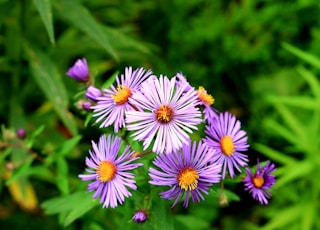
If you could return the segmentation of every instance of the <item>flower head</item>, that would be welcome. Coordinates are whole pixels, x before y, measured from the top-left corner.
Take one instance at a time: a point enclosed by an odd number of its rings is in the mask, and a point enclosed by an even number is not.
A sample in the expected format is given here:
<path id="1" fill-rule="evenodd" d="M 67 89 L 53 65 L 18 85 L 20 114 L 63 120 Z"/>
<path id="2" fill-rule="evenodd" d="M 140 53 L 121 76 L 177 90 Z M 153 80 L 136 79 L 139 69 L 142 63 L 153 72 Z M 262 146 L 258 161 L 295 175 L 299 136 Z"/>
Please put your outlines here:
<path id="1" fill-rule="evenodd" d="M 247 150 L 249 146 L 247 143 L 247 139 L 246 132 L 240 129 L 241 125 L 240 121 L 236 120 L 235 116 L 227 112 L 224 112 L 213 118 L 206 127 L 205 133 L 208 135 L 204 139 L 208 146 L 216 150 L 216 154 L 214 156 L 212 160 L 218 163 L 223 165 L 223 172 L 222 177 L 224 180 L 226 173 L 227 167 L 230 177 L 234 177 L 235 173 L 234 168 L 241 172 L 239 165 L 243 167 L 247 165 L 248 159 L 247 155 L 239 153 Z"/>
<path id="2" fill-rule="evenodd" d="M 123 73 L 120 78 L 117 75 L 116 79 L 117 85 L 115 88 L 112 84 L 110 89 L 104 89 L 104 95 L 97 98 L 97 105 L 92 107 L 94 110 L 93 116 L 97 118 L 96 122 L 102 121 L 100 128 L 109 126 L 114 125 L 114 131 L 118 132 L 119 128 L 125 127 L 125 114 L 127 111 L 139 109 L 128 102 L 130 97 L 131 98 L 140 88 L 141 83 L 149 77 L 151 76 L 152 72 L 150 69 L 146 74 L 144 68 L 139 68 L 133 71 L 131 67 L 126 67 L 124 76 Z"/>
<path id="3" fill-rule="evenodd" d="M 256 172 L 252 174 L 249 168 L 246 168 L 246 172 L 247 176 L 246 177 L 243 181 L 245 185 L 245 190 L 249 190 L 255 200 L 257 200 L 262 204 L 268 204 L 268 200 L 271 196 L 271 194 L 269 190 L 275 183 L 275 176 L 271 175 L 271 174 L 275 169 L 275 165 L 270 163 L 268 160 L 263 168 L 260 164 L 258 160 Z"/>
<path id="4" fill-rule="evenodd" d="M 78 81 L 85 82 L 89 79 L 90 75 L 89 74 L 89 70 L 87 62 L 88 61 L 84 58 L 80 59 L 78 59 L 73 66 L 69 68 L 66 74 L 70 77 L 73 78 Z"/>
<path id="5" fill-rule="evenodd" d="M 142 223 L 146 221 L 148 217 L 148 212 L 146 210 L 142 209 L 140 210 L 138 210 L 134 215 L 132 219 L 136 222 L 138 223 Z"/>
<path id="6" fill-rule="evenodd" d="M 159 186 L 170 186 L 169 190 L 160 193 L 162 198 L 171 200 L 175 199 L 172 207 L 176 205 L 179 200 L 185 196 L 183 206 L 186 207 L 188 206 L 190 195 L 193 202 L 199 202 L 204 199 L 203 193 L 208 194 L 209 187 L 216 183 L 220 182 L 221 175 L 219 174 L 221 171 L 221 165 L 213 162 L 211 160 L 215 153 L 215 150 L 211 149 L 204 143 L 201 141 L 197 144 L 196 142 L 183 145 L 182 149 L 180 151 L 169 154 L 162 154 L 157 156 L 154 161 L 154 165 L 159 169 L 149 168 L 149 175 L 152 180 L 148 183 Z"/>
<path id="7" fill-rule="evenodd" d="M 203 108 L 204 120 L 208 121 L 209 122 L 211 121 L 213 117 L 217 116 L 218 113 L 217 110 L 212 107 L 212 103 L 213 104 L 215 100 L 212 95 L 208 94 L 205 88 L 201 86 L 196 90 L 190 85 L 185 76 L 181 73 L 177 73 L 176 75 L 177 81 L 177 85 L 186 84 L 187 84 L 187 88 L 186 86 L 185 91 L 186 92 L 191 90 L 196 91 L 197 97 L 197 104 Z"/>
<path id="8" fill-rule="evenodd" d="M 96 88 L 93 86 L 89 86 L 85 94 L 85 97 L 93 101 L 93 102 L 97 102 L 98 101 L 98 97 L 102 96 L 102 91 L 100 89 Z"/>
<path id="9" fill-rule="evenodd" d="M 127 129 L 135 131 L 133 134 L 134 140 L 143 141 L 144 149 L 148 148 L 153 140 L 155 139 L 152 150 L 157 153 L 170 153 L 179 149 L 182 147 L 182 143 L 188 143 L 189 137 L 187 133 L 192 133 L 192 129 L 197 129 L 196 125 L 201 123 L 201 114 L 198 108 L 196 108 L 196 101 L 197 99 L 195 91 L 184 92 L 188 84 L 183 84 L 177 87 L 175 78 L 169 79 L 165 76 L 161 75 L 159 79 L 157 78 L 149 79 L 143 83 L 140 92 L 138 92 L 129 99 L 130 103 L 140 108 L 140 111 L 133 110 L 126 113 L 126 117 Z"/>
<path id="10" fill-rule="evenodd" d="M 126 187 L 128 187 L 134 190 L 137 188 L 133 179 L 135 175 L 126 171 L 132 170 L 142 165 L 141 163 L 131 163 L 139 158 L 131 158 L 134 152 L 129 150 L 129 146 L 127 146 L 119 156 L 117 156 L 120 150 L 121 138 L 110 135 L 104 135 L 100 137 L 98 145 L 92 141 L 93 151 L 89 150 L 90 158 L 86 156 L 86 164 L 89 168 L 85 169 L 90 174 L 82 174 L 78 176 L 84 181 L 93 180 L 87 187 L 90 192 L 95 190 L 93 197 L 95 199 L 100 196 L 100 204 L 103 203 L 103 207 L 109 207 L 115 208 L 119 203 L 122 204 L 125 198 L 131 196 L 131 194 Z"/>

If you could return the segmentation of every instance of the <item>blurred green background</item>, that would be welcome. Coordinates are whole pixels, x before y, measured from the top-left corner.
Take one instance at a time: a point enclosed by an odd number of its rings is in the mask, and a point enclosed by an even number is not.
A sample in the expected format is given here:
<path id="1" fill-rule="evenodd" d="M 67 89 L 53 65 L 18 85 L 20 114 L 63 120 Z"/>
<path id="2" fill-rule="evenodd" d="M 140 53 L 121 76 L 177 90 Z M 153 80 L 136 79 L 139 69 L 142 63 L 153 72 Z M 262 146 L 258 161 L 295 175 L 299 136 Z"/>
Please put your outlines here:
<path id="1" fill-rule="evenodd" d="M 0 229 L 137 229 L 267 229 L 320 229 L 319 212 L 320 185 L 318 178 L 320 171 L 320 2 L 316 0 L 169 0 L 122 0 L 82 0 L 0 0 L 0 118 L 1 128 L 0 151 Z M 186 210 L 176 208 L 171 211 L 156 203 L 153 210 L 165 210 L 165 212 L 151 215 L 149 223 L 138 226 L 130 221 L 138 199 L 114 210 L 104 210 L 87 200 L 79 201 L 86 185 L 76 176 L 84 170 L 84 159 L 90 146 L 90 140 L 97 140 L 101 132 L 97 127 L 85 126 L 87 114 L 79 108 L 79 101 L 85 89 L 64 73 L 78 59 L 86 56 L 96 85 L 103 84 L 117 71 L 122 72 L 125 66 L 150 68 L 157 74 L 164 74 L 170 77 L 181 71 L 195 87 L 204 86 L 215 99 L 214 107 L 221 111 L 229 111 L 237 115 L 248 135 L 251 147 L 248 153 L 251 166 L 255 165 L 257 158 L 265 160 L 269 159 L 277 165 L 277 183 L 272 191 L 273 196 L 268 206 L 261 206 L 244 191 L 241 183 L 226 183 L 228 205 L 221 205 L 218 201 L 218 190 L 211 192 L 204 202 L 192 205 Z M 16 139 L 15 131 L 23 127 L 28 134 L 25 140 Z"/>

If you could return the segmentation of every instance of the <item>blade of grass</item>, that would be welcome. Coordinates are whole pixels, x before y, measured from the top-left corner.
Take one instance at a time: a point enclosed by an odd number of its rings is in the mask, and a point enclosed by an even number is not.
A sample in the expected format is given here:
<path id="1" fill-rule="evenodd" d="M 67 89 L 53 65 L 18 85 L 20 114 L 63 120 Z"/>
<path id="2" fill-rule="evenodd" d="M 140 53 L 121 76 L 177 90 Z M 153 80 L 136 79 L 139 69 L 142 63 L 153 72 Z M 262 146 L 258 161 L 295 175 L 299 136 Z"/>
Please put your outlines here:
<path id="1" fill-rule="evenodd" d="M 320 60 L 315 56 L 311 54 L 297 48 L 285 42 L 281 44 L 283 48 L 284 48 L 301 59 L 307 62 L 315 67 L 320 69 Z"/>
<path id="2" fill-rule="evenodd" d="M 57 69 L 48 56 L 44 53 L 35 47 L 25 44 L 25 51 L 29 59 L 30 66 L 32 74 L 36 82 L 39 86 L 45 95 L 51 103 L 54 109 L 64 124 L 73 135 L 77 135 L 77 127 L 71 113 L 67 110 L 69 101 L 66 89 L 62 81 Z"/>
<path id="3" fill-rule="evenodd" d="M 46 29 L 51 43 L 55 45 L 54 30 L 52 17 L 51 4 L 51 0 L 33 0 L 33 2 L 37 9 L 43 22 Z"/>
<path id="4" fill-rule="evenodd" d="M 108 33 L 108 31 L 103 29 L 101 25 L 97 22 L 89 11 L 82 5 L 76 0 L 70 0 L 66 1 L 62 0 L 56 0 L 54 7 L 58 12 L 60 16 L 70 22 L 74 26 L 85 33 L 94 40 L 99 43 L 117 62 L 119 58 L 114 48 L 111 44 L 109 40 L 111 36 Z"/>

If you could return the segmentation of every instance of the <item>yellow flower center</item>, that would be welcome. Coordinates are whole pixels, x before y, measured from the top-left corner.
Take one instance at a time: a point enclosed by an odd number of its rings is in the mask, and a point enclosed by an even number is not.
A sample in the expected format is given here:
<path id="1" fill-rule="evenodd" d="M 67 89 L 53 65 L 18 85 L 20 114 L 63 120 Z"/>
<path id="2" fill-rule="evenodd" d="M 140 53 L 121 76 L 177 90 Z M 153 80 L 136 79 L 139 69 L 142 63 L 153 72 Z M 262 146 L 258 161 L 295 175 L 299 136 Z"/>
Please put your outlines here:
<path id="1" fill-rule="evenodd" d="M 117 88 L 117 94 L 113 95 L 111 95 L 112 98 L 117 105 L 121 105 L 127 102 L 129 97 L 133 96 L 132 95 L 132 93 L 131 89 L 123 85 L 119 85 Z"/>
<path id="2" fill-rule="evenodd" d="M 198 96 L 201 101 L 205 104 L 209 106 L 213 104 L 214 102 L 214 97 L 213 99 L 212 95 L 208 94 L 204 87 L 200 86 L 199 85 L 199 89 L 197 91 Z"/>
<path id="3" fill-rule="evenodd" d="M 257 188 L 261 188 L 264 184 L 264 178 L 260 176 L 256 176 L 258 177 L 253 177 L 252 181 L 255 187 Z"/>
<path id="4" fill-rule="evenodd" d="M 234 152 L 234 144 L 232 139 L 231 136 L 225 136 L 221 138 L 220 143 L 221 150 L 223 153 L 224 154 L 228 156 L 232 156 Z"/>
<path id="5" fill-rule="evenodd" d="M 115 164 L 109 161 L 104 161 L 100 162 L 96 170 L 96 171 L 98 175 L 98 179 L 102 182 L 106 182 L 110 181 L 115 177 L 116 173 L 116 168 Z"/>
<path id="6" fill-rule="evenodd" d="M 161 105 L 159 109 L 156 112 L 156 117 L 159 122 L 165 124 L 169 122 L 173 119 L 174 113 L 173 109 L 167 105 Z"/>
<path id="7" fill-rule="evenodd" d="M 189 190 L 191 191 L 197 188 L 198 180 L 199 176 L 196 170 L 192 168 L 185 168 L 179 172 L 178 177 L 178 182 L 181 188 L 185 190 Z"/>

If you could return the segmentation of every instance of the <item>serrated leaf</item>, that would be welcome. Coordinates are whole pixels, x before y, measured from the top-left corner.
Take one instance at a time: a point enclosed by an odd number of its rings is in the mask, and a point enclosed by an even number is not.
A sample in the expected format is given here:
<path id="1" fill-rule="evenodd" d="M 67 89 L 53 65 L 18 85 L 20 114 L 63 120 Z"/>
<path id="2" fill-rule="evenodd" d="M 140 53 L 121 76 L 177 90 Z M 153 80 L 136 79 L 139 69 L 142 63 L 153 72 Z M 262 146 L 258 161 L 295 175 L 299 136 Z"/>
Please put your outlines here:
<path id="1" fill-rule="evenodd" d="M 109 40 L 109 36 L 106 30 L 103 29 L 101 25 L 97 22 L 89 11 L 82 5 L 76 0 L 70 0 L 66 1 L 62 0 L 56 0 L 55 8 L 61 16 L 70 22 L 74 26 L 85 33 L 94 40 L 98 43 L 116 60 L 119 60 L 118 55 L 114 49 L 111 45 Z"/>
<path id="2" fill-rule="evenodd" d="M 42 90 L 45 95 L 51 103 L 54 109 L 64 124 L 73 135 L 77 135 L 77 127 L 71 113 L 67 110 L 69 101 L 66 89 L 60 77 L 59 73 L 57 69 L 53 63 L 47 55 L 36 48 L 30 46 L 26 43 L 25 50 L 27 55 L 30 61 L 30 66 L 32 74 L 36 82 Z"/>
<path id="3" fill-rule="evenodd" d="M 37 9 L 40 15 L 46 29 L 51 43 L 53 44 L 55 43 L 54 34 L 54 30 L 52 17 L 51 4 L 51 0 L 33 0 L 33 2 Z"/>

